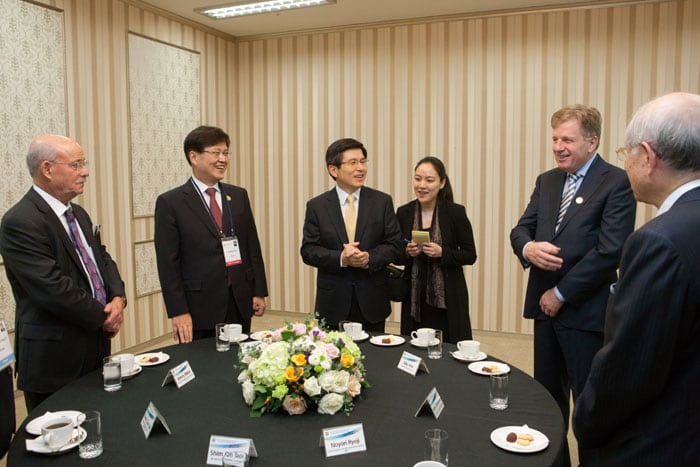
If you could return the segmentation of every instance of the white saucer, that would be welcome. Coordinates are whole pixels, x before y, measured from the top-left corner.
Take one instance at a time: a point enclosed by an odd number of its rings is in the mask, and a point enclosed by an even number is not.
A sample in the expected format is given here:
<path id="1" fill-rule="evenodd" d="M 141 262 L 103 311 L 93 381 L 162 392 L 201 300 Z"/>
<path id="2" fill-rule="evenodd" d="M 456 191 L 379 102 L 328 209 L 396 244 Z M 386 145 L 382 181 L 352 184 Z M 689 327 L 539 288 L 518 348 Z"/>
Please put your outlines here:
<path id="1" fill-rule="evenodd" d="M 487 358 L 487 354 L 483 352 L 479 352 L 476 356 L 471 357 L 467 357 L 463 356 L 462 355 L 459 351 L 452 351 L 454 352 L 450 352 L 450 353 L 453 357 L 454 358 L 460 361 L 469 362 L 474 362 L 483 360 Z"/>
<path id="2" fill-rule="evenodd" d="M 130 372 L 122 375 L 122 380 L 125 380 L 130 379 L 142 372 L 142 368 L 141 365 L 135 363 L 134 366 Z"/>
<path id="3" fill-rule="evenodd" d="M 74 428 L 72 440 L 70 442 L 62 447 L 55 450 L 48 447 L 41 437 L 25 440 L 26 450 L 42 454 L 55 455 L 62 454 L 76 447 L 87 437 L 87 433 L 82 427 Z"/>
<path id="4" fill-rule="evenodd" d="M 231 340 L 223 336 L 219 339 L 230 342 L 237 343 L 242 342 L 248 339 L 248 335 L 244 333 L 243 333 Z"/>
<path id="5" fill-rule="evenodd" d="M 157 352 L 153 353 L 146 353 L 135 355 L 134 360 L 136 365 L 145 366 L 154 366 L 159 365 L 168 361 L 170 357 L 167 353 L 161 352 Z M 153 362 L 149 360 L 154 358 L 158 359 Z"/>
<path id="6" fill-rule="evenodd" d="M 411 339 L 410 344 L 416 347 L 421 348 L 427 348 L 430 344 L 417 339 Z M 440 341 L 434 337 L 432 340 L 433 345 L 437 344 Z"/>
<path id="7" fill-rule="evenodd" d="M 468 369 L 474 373 L 487 376 L 494 375 L 504 374 L 510 372 L 510 368 L 507 364 L 498 362 L 490 361 L 480 361 L 468 364 Z M 482 370 L 485 367 L 492 367 L 498 367 L 499 371 L 493 371 L 491 372 Z"/>
<path id="8" fill-rule="evenodd" d="M 370 337 L 369 334 L 364 331 L 363 330 L 357 338 L 354 338 L 350 336 L 349 337 L 355 342 L 361 342 L 366 340 Z"/>
<path id="9" fill-rule="evenodd" d="M 395 346 L 403 344 L 405 342 L 405 338 L 395 335 L 378 335 L 370 338 L 370 343 L 379 346 Z M 383 339 L 390 339 L 390 342 L 383 342 L 382 343 Z"/>
<path id="10" fill-rule="evenodd" d="M 48 411 L 42 415 L 31 420 L 25 427 L 27 433 L 34 435 L 41 435 L 41 427 L 47 422 L 52 419 L 62 417 L 67 417 L 73 419 L 76 425 L 80 425 L 84 420 L 85 416 L 83 412 L 72 410 L 62 410 L 64 411 L 50 412 Z"/>
<path id="11" fill-rule="evenodd" d="M 550 442 L 547 436 L 537 430 L 530 428 L 526 425 L 521 426 L 506 426 L 492 430 L 490 437 L 491 441 L 497 446 L 508 451 L 522 453 L 531 453 L 540 451 L 546 448 Z M 517 434 L 529 434 L 533 436 L 534 440 L 527 446 L 521 446 L 514 442 L 508 442 L 506 438 L 510 432 Z"/>

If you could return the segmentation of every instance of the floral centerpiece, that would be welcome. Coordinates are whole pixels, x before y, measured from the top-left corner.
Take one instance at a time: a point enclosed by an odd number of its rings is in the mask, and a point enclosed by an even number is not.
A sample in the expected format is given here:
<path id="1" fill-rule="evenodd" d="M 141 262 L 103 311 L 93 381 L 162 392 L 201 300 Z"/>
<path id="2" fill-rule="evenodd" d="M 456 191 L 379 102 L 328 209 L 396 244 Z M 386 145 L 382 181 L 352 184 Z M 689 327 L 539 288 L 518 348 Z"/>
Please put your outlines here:
<path id="1" fill-rule="evenodd" d="M 334 331 L 324 331 L 314 319 L 308 318 L 302 323 L 289 323 L 285 326 L 270 332 L 270 336 L 260 341 L 242 346 L 238 356 L 242 370 L 238 379 L 242 386 L 242 394 L 245 401 L 251 408 L 250 417 L 260 416 L 266 412 L 277 412 L 281 408 L 291 415 L 298 415 L 315 406 L 320 414 L 333 414 L 341 410 L 348 415 L 353 407 L 353 400 L 360 395 L 362 387 L 371 387 L 365 378 L 366 374 L 360 349 L 346 333 Z"/>

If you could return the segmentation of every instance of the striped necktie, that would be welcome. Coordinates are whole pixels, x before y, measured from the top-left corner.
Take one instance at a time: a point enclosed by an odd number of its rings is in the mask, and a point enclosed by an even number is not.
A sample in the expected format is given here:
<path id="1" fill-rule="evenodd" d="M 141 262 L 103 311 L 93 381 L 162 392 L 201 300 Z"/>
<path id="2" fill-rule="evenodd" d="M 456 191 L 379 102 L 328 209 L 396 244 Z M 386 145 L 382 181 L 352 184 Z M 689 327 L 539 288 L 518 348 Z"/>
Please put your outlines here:
<path id="1" fill-rule="evenodd" d="M 567 184 L 560 205 L 557 219 L 555 227 L 555 232 L 557 231 L 560 225 L 567 210 L 570 205 L 576 190 L 576 186 L 578 179 L 582 177 L 581 175 L 573 174 L 567 174 Z"/>
<path id="2" fill-rule="evenodd" d="M 65 215 L 69 229 L 71 238 L 75 247 L 78 252 L 87 272 L 94 291 L 94 298 L 102 304 L 106 304 L 106 292 L 101 278 L 95 264 L 82 241 L 78 230 L 78 226 L 73 212 L 70 208 L 65 211 Z"/>

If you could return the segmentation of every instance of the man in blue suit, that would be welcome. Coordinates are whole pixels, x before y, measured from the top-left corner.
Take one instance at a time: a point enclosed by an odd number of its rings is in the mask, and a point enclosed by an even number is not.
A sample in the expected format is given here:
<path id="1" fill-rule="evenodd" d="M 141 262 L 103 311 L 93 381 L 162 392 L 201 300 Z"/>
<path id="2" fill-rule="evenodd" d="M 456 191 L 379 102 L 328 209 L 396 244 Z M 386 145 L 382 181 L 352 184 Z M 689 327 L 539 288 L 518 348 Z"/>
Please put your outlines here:
<path id="1" fill-rule="evenodd" d="M 553 129 L 552 148 L 557 167 L 538 176 L 530 201 L 524 213 L 510 234 L 511 243 L 515 254 L 525 268 L 530 268 L 524 307 L 524 318 L 534 319 L 534 377 L 547 388 L 561 408 L 567 427 L 569 417 L 570 391 L 576 398 L 583 389 L 593 357 L 602 345 L 605 310 L 609 287 L 614 283 L 624 241 L 634 228 L 636 204 L 625 172 L 603 160 L 597 153 L 603 120 L 597 109 L 587 106 L 575 105 L 562 108 L 552 115 L 551 124 Z"/>
<path id="2" fill-rule="evenodd" d="M 700 443 L 698 439 L 698 420 L 700 416 L 700 236 L 700 95 L 675 93 L 655 99 L 638 110 L 628 126 L 625 138 L 626 168 L 636 200 L 659 207 L 656 217 L 631 235 L 624 246 L 620 268 L 620 276 L 608 306 L 605 327 L 605 345 L 594 358 L 589 378 L 582 393 L 575 403 L 573 427 L 581 448 L 596 450 L 591 465 L 606 466 L 691 466 L 700 463 Z"/>
<path id="3" fill-rule="evenodd" d="M 326 153 L 326 163 L 329 174 L 336 182 L 336 187 L 314 198 L 307 203 L 301 250 L 303 262 L 318 268 L 315 311 L 333 328 L 342 320 L 362 322 L 365 330 L 384 332 L 384 323 L 391 311 L 387 287 L 386 266 L 401 253 L 402 246 L 400 228 L 394 212 L 391 196 L 364 186 L 367 170 L 367 151 L 362 143 L 349 137 L 335 141 L 329 146 Z"/>

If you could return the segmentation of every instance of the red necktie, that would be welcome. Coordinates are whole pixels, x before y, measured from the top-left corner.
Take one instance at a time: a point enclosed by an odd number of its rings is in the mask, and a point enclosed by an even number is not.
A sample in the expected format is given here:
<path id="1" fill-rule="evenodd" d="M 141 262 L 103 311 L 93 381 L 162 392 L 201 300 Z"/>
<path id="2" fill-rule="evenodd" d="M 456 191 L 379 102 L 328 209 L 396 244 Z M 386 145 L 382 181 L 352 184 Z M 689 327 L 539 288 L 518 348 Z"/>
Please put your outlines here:
<path id="1" fill-rule="evenodd" d="M 222 229 L 222 213 L 219 205 L 216 200 L 216 189 L 212 187 L 205 190 L 209 197 L 209 206 L 211 215 L 220 232 Z"/>

